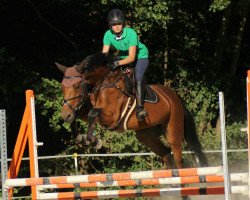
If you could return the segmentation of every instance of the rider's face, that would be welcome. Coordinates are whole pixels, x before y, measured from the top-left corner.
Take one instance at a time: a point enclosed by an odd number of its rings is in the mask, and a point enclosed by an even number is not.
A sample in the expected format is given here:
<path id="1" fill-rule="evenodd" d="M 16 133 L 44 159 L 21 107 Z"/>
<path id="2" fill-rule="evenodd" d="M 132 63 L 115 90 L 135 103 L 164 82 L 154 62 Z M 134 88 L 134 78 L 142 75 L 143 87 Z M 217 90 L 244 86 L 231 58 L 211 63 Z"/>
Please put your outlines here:
<path id="1" fill-rule="evenodd" d="M 124 24 L 113 24 L 112 27 L 112 31 L 113 29 L 114 33 L 120 33 L 122 31 L 123 25 Z"/>

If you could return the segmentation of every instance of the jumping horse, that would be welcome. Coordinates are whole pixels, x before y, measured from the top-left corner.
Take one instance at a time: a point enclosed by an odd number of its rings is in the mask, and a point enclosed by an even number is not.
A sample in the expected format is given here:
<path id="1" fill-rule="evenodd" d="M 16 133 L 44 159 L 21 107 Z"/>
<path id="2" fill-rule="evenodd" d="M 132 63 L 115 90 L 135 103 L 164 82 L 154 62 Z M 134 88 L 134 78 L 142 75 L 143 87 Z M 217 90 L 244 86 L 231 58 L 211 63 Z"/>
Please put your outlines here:
<path id="1" fill-rule="evenodd" d="M 208 166 L 207 160 L 202 150 L 202 146 L 197 135 L 194 120 L 190 112 L 186 109 L 181 100 L 173 90 L 167 86 L 157 85 L 152 85 L 148 86 L 153 90 L 157 98 L 155 102 L 145 102 L 145 107 L 148 112 L 148 116 L 142 121 L 137 120 L 135 108 L 136 100 L 134 96 L 127 90 L 126 83 L 127 75 L 124 69 L 120 67 L 116 69 L 110 69 L 109 64 L 113 61 L 113 57 L 106 54 L 98 53 L 87 57 L 82 61 L 72 67 L 66 67 L 56 62 L 57 67 L 65 74 L 62 83 L 62 88 L 64 99 L 64 103 L 61 111 L 62 117 L 66 122 L 71 122 L 75 119 L 77 115 L 83 120 L 88 122 L 87 136 L 82 138 L 82 142 L 94 145 L 100 145 L 101 140 L 92 134 L 98 122 L 102 127 L 122 133 L 127 130 L 134 130 L 136 134 L 136 138 L 162 159 L 168 168 L 172 167 L 171 154 L 172 151 L 176 169 L 183 168 L 182 147 L 183 142 L 186 141 L 188 147 L 194 154 L 198 161 L 200 166 Z M 165 146 L 161 139 L 162 134 L 166 139 L 169 147 Z"/>

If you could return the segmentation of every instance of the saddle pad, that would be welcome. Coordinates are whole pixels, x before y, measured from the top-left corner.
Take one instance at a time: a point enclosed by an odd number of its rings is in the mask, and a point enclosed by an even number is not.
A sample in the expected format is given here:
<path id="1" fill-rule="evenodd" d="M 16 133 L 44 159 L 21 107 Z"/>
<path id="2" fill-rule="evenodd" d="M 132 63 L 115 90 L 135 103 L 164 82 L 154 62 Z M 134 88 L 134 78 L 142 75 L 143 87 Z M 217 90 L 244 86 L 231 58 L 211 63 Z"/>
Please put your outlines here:
<path id="1" fill-rule="evenodd" d="M 157 103 L 158 99 L 157 95 L 153 89 L 148 85 L 146 83 L 145 88 L 145 95 L 144 99 L 145 97 L 144 101 L 146 102 L 153 103 Z"/>

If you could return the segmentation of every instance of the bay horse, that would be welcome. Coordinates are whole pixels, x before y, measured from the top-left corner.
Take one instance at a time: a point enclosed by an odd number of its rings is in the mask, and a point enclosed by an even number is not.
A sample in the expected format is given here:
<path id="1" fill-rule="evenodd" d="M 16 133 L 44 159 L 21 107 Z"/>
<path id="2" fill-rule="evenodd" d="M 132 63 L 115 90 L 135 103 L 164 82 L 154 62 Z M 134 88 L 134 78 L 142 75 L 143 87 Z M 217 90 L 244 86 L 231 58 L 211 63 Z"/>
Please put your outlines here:
<path id="1" fill-rule="evenodd" d="M 109 64 L 115 59 L 111 56 L 100 52 L 86 57 L 83 61 L 69 68 L 57 63 L 58 68 L 64 73 L 64 78 L 62 82 L 62 87 L 64 99 L 64 103 L 61 111 L 63 119 L 68 122 L 72 122 L 76 117 L 77 112 L 83 120 L 88 121 L 88 128 L 85 142 L 97 145 L 101 142 L 93 133 L 96 123 L 99 123 L 102 127 L 122 133 L 127 130 L 134 130 L 136 134 L 136 138 L 162 159 L 168 168 L 172 167 L 171 158 L 171 152 L 172 152 L 176 168 L 183 168 L 182 145 L 185 140 L 189 149 L 193 152 L 198 161 L 200 166 L 208 166 L 207 160 L 197 134 L 193 117 L 188 109 L 186 109 L 181 100 L 173 90 L 167 86 L 157 85 L 150 85 L 157 97 L 157 101 L 153 103 L 147 102 L 144 105 L 148 112 L 148 115 L 143 122 L 137 120 L 135 108 L 136 100 L 134 96 L 128 93 L 126 86 L 126 72 L 120 67 L 116 69 L 110 69 Z M 169 148 L 162 142 L 160 136 L 162 135 L 166 138 Z M 84 105 L 89 101 L 93 105 Z"/>

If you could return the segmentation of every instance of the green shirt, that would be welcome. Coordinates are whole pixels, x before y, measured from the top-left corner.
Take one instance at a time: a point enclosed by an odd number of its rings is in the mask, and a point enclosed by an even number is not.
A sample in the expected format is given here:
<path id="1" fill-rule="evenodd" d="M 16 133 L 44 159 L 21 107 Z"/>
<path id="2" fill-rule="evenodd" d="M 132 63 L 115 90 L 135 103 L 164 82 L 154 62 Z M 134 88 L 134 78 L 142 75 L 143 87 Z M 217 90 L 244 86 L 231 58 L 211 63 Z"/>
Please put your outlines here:
<path id="1" fill-rule="evenodd" d="M 110 30 L 106 31 L 106 32 L 103 39 L 103 44 L 105 45 L 112 46 L 116 49 L 119 50 L 119 55 L 121 58 L 125 58 L 127 57 L 129 53 L 128 51 L 130 46 L 136 46 L 137 49 L 136 54 L 136 59 L 144 58 L 148 58 L 148 50 L 146 46 L 139 41 L 137 34 L 133 29 L 128 27 L 124 27 L 123 32 L 121 38 L 117 39 L 115 34 Z"/>

